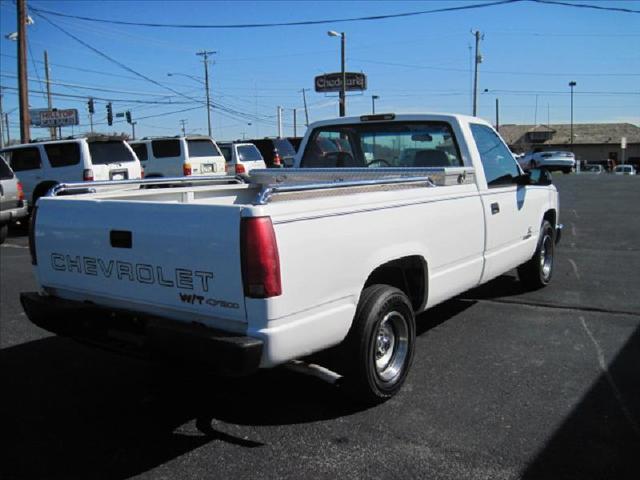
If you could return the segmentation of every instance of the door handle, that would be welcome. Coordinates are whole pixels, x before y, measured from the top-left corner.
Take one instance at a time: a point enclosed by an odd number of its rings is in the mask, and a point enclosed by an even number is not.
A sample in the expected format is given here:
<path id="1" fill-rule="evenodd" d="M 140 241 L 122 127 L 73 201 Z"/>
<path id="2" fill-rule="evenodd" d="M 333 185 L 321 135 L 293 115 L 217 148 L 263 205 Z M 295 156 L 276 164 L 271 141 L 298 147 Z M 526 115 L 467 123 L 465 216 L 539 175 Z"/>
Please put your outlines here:
<path id="1" fill-rule="evenodd" d="M 497 202 L 491 204 L 491 212 L 492 214 L 496 214 L 500 212 L 500 208 L 498 203 Z"/>

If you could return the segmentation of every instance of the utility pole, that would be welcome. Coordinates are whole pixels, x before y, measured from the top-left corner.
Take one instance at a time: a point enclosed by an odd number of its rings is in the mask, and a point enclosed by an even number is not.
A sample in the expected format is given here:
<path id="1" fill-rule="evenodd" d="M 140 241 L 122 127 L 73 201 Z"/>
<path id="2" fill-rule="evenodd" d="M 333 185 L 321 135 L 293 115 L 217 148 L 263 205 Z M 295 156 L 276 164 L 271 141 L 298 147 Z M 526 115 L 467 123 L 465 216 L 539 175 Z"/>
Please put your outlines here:
<path id="1" fill-rule="evenodd" d="M 49 68 L 48 53 L 46 49 L 44 52 L 45 73 L 47 94 L 48 110 L 51 111 L 53 107 L 52 104 L 51 90 L 50 81 L 50 72 Z M 56 127 L 50 127 L 50 139 L 56 139 Z"/>
<path id="2" fill-rule="evenodd" d="M 132 140 L 134 140 L 136 139 L 135 132 L 135 127 L 137 123 L 137 121 L 133 121 L 131 122 L 132 130 Z"/>
<path id="3" fill-rule="evenodd" d="M 293 131 L 294 137 L 297 137 L 297 110 L 295 107 L 293 110 Z"/>
<path id="4" fill-rule="evenodd" d="M 211 115 L 210 111 L 211 107 L 209 86 L 208 63 L 208 57 L 218 52 L 214 51 L 209 51 L 203 50 L 195 54 L 203 57 L 205 73 L 205 78 L 206 100 L 207 111 L 208 129 L 208 134 L 210 138 L 212 136 L 211 119 Z"/>
<path id="5" fill-rule="evenodd" d="M 477 116 L 477 99 L 478 77 L 478 67 L 482 60 L 482 56 L 479 51 L 480 40 L 484 38 L 484 35 L 478 30 L 470 32 L 475 35 L 475 71 L 474 76 L 473 99 L 473 116 Z"/>
<path id="6" fill-rule="evenodd" d="M 30 128 L 28 92 L 27 73 L 27 63 L 26 54 L 27 50 L 26 25 L 27 20 L 26 7 L 26 0 L 17 0 L 18 44 L 18 60 L 19 101 L 20 117 L 20 131 L 21 143 L 28 143 L 30 139 Z"/>
<path id="7" fill-rule="evenodd" d="M 187 121 L 186 119 L 182 119 L 178 121 L 181 123 L 182 136 L 186 136 L 186 125 Z"/>
<path id="8" fill-rule="evenodd" d="M 282 138 L 282 107 L 278 105 L 277 110 L 277 118 L 278 138 Z"/>
<path id="9" fill-rule="evenodd" d="M 3 93 L 2 95 L 2 90 L 0 87 L 0 149 L 4 148 L 5 145 L 4 140 L 4 130 L 3 121 L 4 117 L 3 112 L 2 101 Z"/>
<path id="10" fill-rule="evenodd" d="M 377 95 L 373 95 L 371 96 L 372 102 L 372 114 L 375 114 L 375 100 L 379 99 L 380 97 Z"/>
<path id="11" fill-rule="evenodd" d="M 7 137 L 7 144 L 8 146 L 11 142 L 9 126 L 9 115 L 8 113 L 4 113 L 4 117 L 6 133 Z"/>
<path id="12" fill-rule="evenodd" d="M 499 131 L 499 100 L 500 99 L 496 98 L 495 103 L 495 108 L 496 126 L 496 131 Z"/>
<path id="13" fill-rule="evenodd" d="M 305 113 L 305 125 L 307 128 L 309 124 L 308 107 L 307 109 L 306 94 L 306 88 L 303 88 L 301 91 L 303 96 L 303 100 Z"/>

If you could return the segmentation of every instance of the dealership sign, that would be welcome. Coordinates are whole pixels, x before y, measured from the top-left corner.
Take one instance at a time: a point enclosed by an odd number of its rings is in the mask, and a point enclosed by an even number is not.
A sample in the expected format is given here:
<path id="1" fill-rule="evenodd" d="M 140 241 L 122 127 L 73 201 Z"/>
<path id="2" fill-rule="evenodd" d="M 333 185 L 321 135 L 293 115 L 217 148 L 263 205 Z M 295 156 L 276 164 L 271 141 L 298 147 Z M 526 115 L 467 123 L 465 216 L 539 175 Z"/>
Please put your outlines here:
<path id="1" fill-rule="evenodd" d="M 62 110 L 56 109 L 52 110 L 43 110 L 39 112 L 39 123 L 36 118 L 31 120 L 33 124 L 43 127 L 56 127 L 76 125 L 79 125 L 78 116 L 78 109 L 66 109 Z"/>
<path id="2" fill-rule="evenodd" d="M 315 78 L 315 92 L 337 92 L 341 91 L 342 83 L 342 74 L 338 72 L 321 75 L 316 77 Z M 361 91 L 366 90 L 367 86 L 366 81 L 366 76 L 364 73 L 350 72 L 345 72 L 346 84 L 345 91 Z"/>

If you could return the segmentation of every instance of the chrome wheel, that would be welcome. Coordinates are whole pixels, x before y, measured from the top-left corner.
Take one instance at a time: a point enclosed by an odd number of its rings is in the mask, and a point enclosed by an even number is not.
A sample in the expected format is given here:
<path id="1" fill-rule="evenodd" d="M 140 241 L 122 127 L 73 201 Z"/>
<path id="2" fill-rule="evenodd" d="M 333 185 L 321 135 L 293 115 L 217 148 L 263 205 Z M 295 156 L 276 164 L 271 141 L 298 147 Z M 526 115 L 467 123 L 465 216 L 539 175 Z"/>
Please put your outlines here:
<path id="1" fill-rule="evenodd" d="M 396 311 L 392 311 L 385 316 L 380 323 L 375 336 L 374 356 L 376 373 L 381 380 L 388 382 L 392 380 L 402 372 L 408 352 L 409 336 L 409 331 L 407 321 L 403 315 Z"/>
<path id="2" fill-rule="evenodd" d="M 543 277 L 546 282 L 550 279 L 552 270 L 553 262 L 553 239 L 549 234 L 545 234 L 542 241 L 541 245 L 540 254 L 540 269 Z"/>

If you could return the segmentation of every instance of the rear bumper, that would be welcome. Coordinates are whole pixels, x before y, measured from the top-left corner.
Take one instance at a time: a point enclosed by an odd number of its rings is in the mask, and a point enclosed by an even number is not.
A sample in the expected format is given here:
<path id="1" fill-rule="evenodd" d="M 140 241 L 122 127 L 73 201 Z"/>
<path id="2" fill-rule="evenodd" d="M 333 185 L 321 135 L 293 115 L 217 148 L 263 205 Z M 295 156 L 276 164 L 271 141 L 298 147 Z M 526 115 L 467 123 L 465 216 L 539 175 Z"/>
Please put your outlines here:
<path id="1" fill-rule="evenodd" d="M 20 296 L 21 303 L 29 319 L 38 326 L 51 332 L 97 346 L 133 356 L 154 359 L 167 359 L 179 364 L 195 366 L 218 374 L 236 376 L 251 374 L 259 368 L 263 345 L 263 340 L 212 329 L 198 324 L 187 324 L 158 317 L 126 311 L 117 311 L 90 304 L 62 299 L 33 292 L 23 292 Z"/>
<path id="2" fill-rule="evenodd" d="M 29 212 L 28 206 L 26 204 L 22 206 L 6 210 L 0 211 L 0 224 L 10 223 L 18 220 L 27 216 L 28 216 Z"/>

